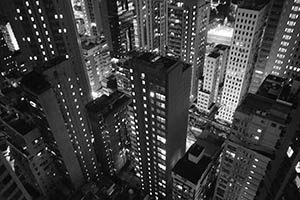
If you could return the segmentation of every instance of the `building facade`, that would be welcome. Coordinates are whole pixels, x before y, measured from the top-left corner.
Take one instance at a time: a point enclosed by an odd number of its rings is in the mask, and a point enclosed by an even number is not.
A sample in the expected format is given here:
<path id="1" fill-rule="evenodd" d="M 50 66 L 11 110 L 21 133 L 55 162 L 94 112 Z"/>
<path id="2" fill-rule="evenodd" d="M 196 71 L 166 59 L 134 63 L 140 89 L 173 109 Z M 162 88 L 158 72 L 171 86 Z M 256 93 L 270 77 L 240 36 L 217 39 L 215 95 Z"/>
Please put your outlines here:
<path id="1" fill-rule="evenodd" d="M 173 187 L 172 195 L 174 200 L 191 200 L 191 199 L 195 200 L 209 198 L 208 192 L 211 187 L 213 182 L 216 178 L 216 171 L 218 164 L 218 158 L 221 151 L 221 147 L 222 141 L 209 137 L 211 138 L 200 139 L 195 142 L 189 149 L 185 155 L 176 164 L 172 171 Z"/>
<path id="2" fill-rule="evenodd" d="M 199 85 L 197 97 L 197 108 L 204 113 L 209 114 L 212 110 L 215 104 L 219 103 L 221 95 L 221 91 L 224 80 L 227 62 L 228 60 L 229 46 L 221 45 L 217 45 L 211 53 L 206 56 L 204 68 L 203 73 L 203 81 L 202 85 Z"/>
<path id="3" fill-rule="evenodd" d="M 262 36 L 267 12 L 267 7 L 266 3 L 253 3 L 245 2 L 239 6 L 235 23 L 235 28 L 232 42 L 229 55 L 224 84 L 219 112 L 216 118 L 231 124 L 235 109 L 248 91 L 251 78 L 257 56 L 257 51 L 260 44 L 260 37 Z"/>
<path id="4" fill-rule="evenodd" d="M 282 11 L 282 10 L 286 4 L 285 1 L 279 0 L 273 0 L 271 1 L 270 2 L 270 7 L 268 13 L 268 17 L 265 30 L 260 48 L 259 50 L 258 57 L 252 77 L 251 83 L 250 85 L 249 92 L 255 94 L 264 80 L 269 74 L 269 73 L 266 67 L 268 60 L 273 58 L 270 58 L 270 54 L 272 47 L 273 43 L 276 43 L 277 40 L 275 38 L 277 34 L 276 32 L 280 19 Z"/>
<path id="5" fill-rule="evenodd" d="M 189 101 L 189 94 L 191 71 L 190 66 L 181 62 L 168 58 L 159 56 L 149 53 L 145 53 L 134 57 L 128 61 L 132 91 L 132 105 L 129 111 L 130 129 L 130 135 L 134 155 L 137 174 L 141 181 L 143 191 L 158 199 L 171 199 L 171 170 L 180 157 L 184 154 L 185 150 L 186 133 Z"/>
<path id="6" fill-rule="evenodd" d="M 300 1 L 284 1 L 282 11 L 281 13 L 276 31 L 276 32 L 267 63 L 266 68 L 266 72 L 264 73 L 288 78 L 292 78 L 300 74 L 300 69 L 298 66 L 300 60 L 299 53 L 299 43 L 298 39 L 299 35 L 298 31 L 300 27 L 300 21 L 299 17 L 300 11 Z"/>
<path id="7" fill-rule="evenodd" d="M 86 39 L 82 39 L 81 45 L 86 69 L 86 72 L 88 76 L 89 82 L 91 88 L 91 92 L 92 96 L 94 99 L 103 95 L 104 91 L 103 90 L 103 86 L 102 82 L 112 74 L 112 67 L 111 58 L 108 45 L 107 43 L 104 39 L 90 38 L 84 38 Z"/>
<path id="8" fill-rule="evenodd" d="M 269 75 L 260 87 L 256 95 L 249 93 L 236 110 L 233 121 L 232 132 L 224 148 L 221 165 L 214 196 L 214 199 L 233 199 L 237 198 L 256 199 L 280 199 L 288 196 L 287 191 L 291 191 L 289 181 L 296 180 L 298 161 L 298 154 L 295 145 L 298 137 L 295 117 L 299 116 L 299 110 L 296 105 L 299 99 L 299 80 L 294 80 L 292 83 L 281 78 Z"/>
<path id="9" fill-rule="evenodd" d="M 108 96 L 105 95 L 87 104 L 86 106 L 92 127 L 93 133 L 99 133 L 95 137 L 95 141 L 93 144 L 97 158 L 101 164 L 101 171 L 112 176 L 119 172 L 128 160 L 129 144 L 127 128 L 128 124 L 127 115 L 127 105 L 131 102 L 130 98 L 126 96 L 120 92 L 116 92 Z"/>

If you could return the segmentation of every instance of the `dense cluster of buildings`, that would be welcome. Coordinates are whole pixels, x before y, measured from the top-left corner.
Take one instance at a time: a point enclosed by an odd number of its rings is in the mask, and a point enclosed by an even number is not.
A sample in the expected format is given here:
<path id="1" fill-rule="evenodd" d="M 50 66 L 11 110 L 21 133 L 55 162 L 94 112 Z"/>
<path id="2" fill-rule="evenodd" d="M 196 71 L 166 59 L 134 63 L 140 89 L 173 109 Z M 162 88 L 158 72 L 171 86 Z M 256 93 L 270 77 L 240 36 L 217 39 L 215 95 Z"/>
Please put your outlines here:
<path id="1" fill-rule="evenodd" d="M 234 27 L 227 28 L 225 22 L 216 29 L 228 29 L 231 34 L 211 35 L 208 41 L 210 11 L 226 1 L 184 0 L 0 0 L 0 199 L 14 200 L 63 199 L 101 199 L 214 200 L 291 200 L 300 198 L 300 107 L 299 27 L 300 21 L 300 0 L 242 0 L 237 2 Z M 127 180 L 119 181 L 126 175 Z"/>

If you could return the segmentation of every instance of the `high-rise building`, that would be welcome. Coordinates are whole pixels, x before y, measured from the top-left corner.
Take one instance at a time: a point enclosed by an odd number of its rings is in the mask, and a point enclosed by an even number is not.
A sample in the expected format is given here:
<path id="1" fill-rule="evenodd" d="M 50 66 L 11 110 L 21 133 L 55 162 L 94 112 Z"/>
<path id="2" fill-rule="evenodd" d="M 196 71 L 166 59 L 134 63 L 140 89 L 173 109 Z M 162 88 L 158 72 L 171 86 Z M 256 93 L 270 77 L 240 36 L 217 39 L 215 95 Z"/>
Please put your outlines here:
<path id="1" fill-rule="evenodd" d="M 34 100 L 36 105 L 39 105 L 43 113 L 55 140 L 69 175 L 74 186 L 76 188 L 83 184 L 86 181 L 99 178 L 98 167 L 97 169 L 96 159 L 92 145 L 92 141 L 94 137 L 90 129 L 85 108 L 85 103 L 83 97 L 85 95 L 81 85 L 78 84 L 78 77 L 74 71 L 71 60 L 66 60 L 65 57 L 60 57 L 49 61 L 39 68 L 45 70 L 40 73 L 34 71 L 25 76 L 22 80 L 22 85 L 28 92 Z"/>
<path id="2" fill-rule="evenodd" d="M 161 27 L 162 21 L 164 20 L 165 14 L 164 6 L 165 0 L 135 0 L 134 4 L 135 4 L 136 9 L 137 21 L 137 26 L 139 42 L 139 49 L 151 52 L 155 52 L 158 53 L 160 49 L 161 37 L 161 32 L 162 34 Z"/>
<path id="3" fill-rule="evenodd" d="M 299 43 L 298 39 L 299 35 L 300 21 L 299 14 L 300 16 L 300 1 L 295 0 L 293 1 L 282 1 L 278 4 L 283 4 L 283 8 L 282 8 L 276 31 L 270 53 L 269 53 L 267 62 L 266 67 L 264 72 L 266 75 L 271 74 L 288 78 L 292 78 L 300 74 L 300 69 L 298 66 L 300 62 Z"/>
<path id="4" fill-rule="evenodd" d="M 204 0 L 177 0 L 175 1 L 164 1 L 164 12 L 161 18 L 162 27 L 160 34 L 161 39 L 160 46 L 160 54 L 164 55 L 173 56 L 192 65 L 192 77 L 191 100 L 197 99 L 197 90 L 199 78 L 202 80 L 204 61 L 206 49 L 207 28 L 208 24 L 210 8 L 210 3 Z"/>
<path id="5" fill-rule="evenodd" d="M 209 114 L 215 106 L 215 104 L 219 103 L 221 95 L 221 91 L 224 81 L 226 67 L 228 60 L 229 46 L 223 45 L 217 45 L 211 53 L 206 56 L 204 68 L 203 73 L 203 80 L 202 87 L 198 87 L 197 108 L 201 111 L 207 114 Z"/>
<path id="6" fill-rule="evenodd" d="M 184 156 L 184 157 L 180 159 L 172 170 L 173 188 L 172 195 L 174 200 L 190 200 L 203 199 L 208 198 L 209 190 L 213 187 L 213 183 L 216 178 L 216 171 L 218 164 L 218 158 L 221 151 L 221 147 L 222 141 L 218 140 L 214 138 L 209 137 L 204 139 L 200 139 L 192 145 Z"/>
<path id="7" fill-rule="evenodd" d="M 104 95 L 87 104 L 86 107 L 90 120 L 92 127 L 93 132 L 96 133 L 93 145 L 94 146 L 97 159 L 101 164 L 101 171 L 112 176 L 114 175 L 124 166 L 128 159 L 127 158 L 129 144 L 127 126 L 128 126 L 127 113 L 127 106 L 132 100 L 121 92 L 116 92 L 108 96 Z"/>
<path id="8" fill-rule="evenodd" d="M 9 156 L 16 173 L 26 174 L 26 183 L 30 184 L 32 188 L 35 188 L 39 193 L 50 197 L 58 191 L 61 187 L 63 171 L 59 170 L 58 166 L 60 165 L 57 158 L 56 153 L 49 148 L 47 143 L 41 130 L 35 123 L 30 113 L 22 112 L 17 109 L 1 103 L 1 115 L 0 124 L 3 129 L 3 133 L 8 144 L 7 153 Z"/>
<path id="9" fill-rule="evenodd" d="M 26 60 L 26 64 L 34 67 L 37 72 L 30 73 L 22 79 L 22 87 L 27 90 L 34 102 L 40 107 L 52 133 L 74 187 L 78 188 L 86 181 L 96 179 L 99 175 L 96 162 L 96 158 L 92 146 L 92 142 L 93 135 L 90 129 L 84 105 L 91 99 L 90 89 L 87 76 L 84 69 L 82 55 L 79 46 L 73 12 L 70 1 L 42 1 L 24 0 L 22 1 L 1 1 L 1 5 L 6 11 L 5 13 L 16 35 L 17 41 L 20 47 L 21 54 Z"/>
<path id="10" fill-rule="evenodd" d="M 299 122 L 298 118 L 300 117 L 299 100 L 300 82 L 299 78 L 295 78 L 292 82 L 286 82 L 283 84 L 284 80 L 281 78 L 272 76 L 268 76 L 259 89 L 258 94 L 271 98 L 279 103 L 284 104 L 289 110 L 284 112 L 284 110 L 280 113 L 271 112 L 278 118 L 284 116 L 286 120 L 278 122 L 273 119 L 272 123 L 269 122 L 270 128 L 266 129 L 264 126 L 262 129 L 262 133 L 267 136 L 261 141 L 267 145 L 267 142 L 274 138 L 274 136 L 278 139 L 275 145 L 270 145 L 275 151 L 272 156 L 264 179 L 261 184 L 257 193 L 256 199 L 261 200 L 272 199 L 276 200 L 283 199 L 297 199 L 300 197 L 299 186 L 300 160 L 299 147 Z M 267 114 L 265 117 L 267 124 L 269 118 Z M 265 138 L 269 138 L 266 142 Z"/>
<path id="11" fill-rule="evenodd" d="M 187 63 L 192 64 L 192 75 L 191 102 L 197 98 L 197 92 L 198 82 L 202 75 L 206 48 L 207 28 L 210 8 L 210 4 L 204 0 L 177 0 L 173 1 L 165 0 L 144 1 L 140 0 L 136 0 L 139 38 L 140 43 L 139 47 L 143 50 L 153 52 L 162 55 L 166 55 L 178 58 Z"/>
<path id="12" fill-rule="evenodd" d="M 91 38 L 83 38 L 81 43 L 84 60 L 87 74 L 89 79 L 89 85 L 90 83 L 92 97 L 95 98 L 100 97 L 104 93 L 102 90 L 103 87 L 102 82 L 112 74 L 112 66 L 110 54 L 109 49 L 107 42 L 103 39 Z"/>
<path id="13" fill-rule="evenodd" d="M 113 57 L 119 57 L 126 53 L 135 49 L 137 45 L 138 41 L 136 14 L 134 0 L 117 0 L 113 1 L 109 0 L 81 0 L 78 6 L 80 7 L 80 15 L 76 17 L 83 20 L 86 25 L 87 23 L 87 29 L 92 30 L 91 34 L 87 33 L 86 35 L 103 36 L 107 42 Z M 74 6 L 74 16 L 79 11 L 76 11 L 76 3 Z"/>
<path id="14" fill-rule="evenodd" d="M 217 181 L 213 199 L 215 200 L 236 199 L 246 199 L 253 200 L 258 189 L 261 181 L 265 175 L 265 171 L 270 160 L 268 157 L 253 150 L 251 150 L 241 144 L 228 140 L 225 142 L 224 149 L 222 155 L 222 159 L 221 163 L 220 170 Z"/>
<path id="15" fill-rule="evenodd" d="M 240 101 L 243 99 L 249 88 L 251 77 L 257 57 L 257 51 L 260 44 L 260 39 L 263 33 L 267 10 L 267 6 L 266 2 L 252 1 L 251 2 L 245 1 L 238 7 L 235 23 L 235 28 L 232 42 L 229 55 L 224 84 L 219 112 L 216 118 L 228 123 L 232 122 L 234 112 Z"/>
<path id="16" fill-rule="evenodd" d="M 93 36 L 100 36 L 103 30 L 102 29 L 102 21 L 100 7 L 100 1 L 96 0 L 71 0 L 73 8 L 74 16 L 76 21 L 77 27 L 78 32 L 82 34 L 82 35 Z"/>
<path id="17" fill-rule="evenodd" d="M 184 155 L 185 148 L 189 100 L 189 93 L 191 73 L 191 69 L 190 65 L 165 57 L 163 57 L 149 53 L 144 53 L 134 57 L 128 61 L 132 91 L 132 105 L 130 111 L 130 135 L 132 143 L 132 147 L 136 165 L 137 175 L 141 181 L 143 191 L 158 199 L 170 199 L 172 186 L 171 181 L 171 170 L 179 159 Z"/>
<path id="18" fill-rule="evenodd" d="M 299 156 L 296 146 L 298 134 L 297 118 L 300 114 L 298 106 L 300 83 L 297 79 L 292 82 L 287 82 L 280 77 L 268 76 L 259 89 L 257 95 L 252 94 L 248 94 L 236 110 L 233 121 L 232 132 L 224 148 L 221 165 L 214 196 L 215 200 L 224 199 L 280 199 L 285 191 L 289 190 L 289 182 L 296 179 L 295 171 L 297 172 Z"/>
<path id="19" fill-rule="evenodd" d="M 277 35 L 276 31 L 279 23 L 282 10 L 285 4 L 285 1 L 281 0 L 271 0 L 270 3 L 270 9 L 269 9 L 267 22 L 262 41 L 261 45 L 259 49 L 258 56 L 255 66 L 254 72 L 253 73 L 249 91 L 250 92 L 254 94 L 258 89 L 261 84 L 268 75 L 268 71 L 266 67 L 267 65 L 268 59 L 271 59 L 269 54 L 270 54 L 272 47 L 273 43 L 274 43 L 278 40 L 275 40 L 276 35 Z"/>

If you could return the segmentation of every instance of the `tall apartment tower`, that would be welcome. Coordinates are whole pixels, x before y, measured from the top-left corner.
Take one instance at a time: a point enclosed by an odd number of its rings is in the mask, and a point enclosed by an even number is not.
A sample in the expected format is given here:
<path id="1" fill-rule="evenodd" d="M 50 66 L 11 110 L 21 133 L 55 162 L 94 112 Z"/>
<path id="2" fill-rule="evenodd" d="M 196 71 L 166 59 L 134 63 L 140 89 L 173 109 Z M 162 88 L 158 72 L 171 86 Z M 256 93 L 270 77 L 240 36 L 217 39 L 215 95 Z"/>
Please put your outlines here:
<path id="1" fill-rule="evenodd" d="M 102 81 L 107 78 L 112 74 L 112 66 L 110 53 L 109 49 L 108 44 L 105 40 L 106 39 L 93 38 L 87 37 L 89 38 L 82 38 L 81 46 L 85 64 L 85 69 L 88 76 L 89 82 L 91 88 L 91 92 L 92 96 L 94 99 L 101 96 L 103 94 L 102 87 L 103 89 Z"/>
<path id="2" fill-rule="evenodd" d="M 11 25 L 13 31 L 14 31 L 18 43 L 20 48 L 21 54 L 24 59 L 25 64 L 33 67 L 59 56 L 64 56 L 68 59 L 72 60 L 77 64 L 82 65 L 82 60 L 80 51 L 78 47 L 77 35 L 70 2 L 68 1 L 62 1 L 58 2 L 54 1 L 33 1 L 35 0 L 9 1 L 5 0 L 1 1 L 1 5 L 5 11 L 6 16 Z M 87 79 L 82 67 L 74 67 L 81 79 Z M 88 84 L 82 86 L 85 92 L 90 90 Z"/>
<path id="3" fill-rule="evenodd" d="M 92 127 L 94 133 L 99 133 L 95 135 L 95 140 L 93 144 L 96 153 L 97 159 L 101 164 L 101 171 L 112 176 L 119 172 L 122 167 L 124 166 L 127 161 L 127 151 L 129 146 L 127 126 L 128 121 L 127 118 L 127 106 L 132 100 L 124 94 L 120 92 L 116 92 L 108 96 L 104 95 L 87 104 L 86 107 L 90 120 Z"/>
<path id="4" fill-rule="evenodd" d="M 300 16 L 300 1 L 285 1 L 279 21 L 274 39 L 274 41 L 270 52 L 269 57 L 266 68 L 266 73 L 269 74 L 290 78 L 297 76 L 300 72 L 300 68 L 298 66 L 300 60 L 299 53 L 299 43 L 298 39 L 299 35 L 300 21 L 299 14 Z"/>
<path id="5" fill-rule="evenodd" d="M 134 4 L 135 4 L 136 8 L 137 20 L 138 35 L 139 41 L 139 49 L 144 50 L 150 52 L 154 52 L 159 53 L 160 48 L 161 32 L 161 24 L 164 19 L 164 12 L 165 14 L 164 6 L 165 0 L 135 0 Z"/>
<path id="6" fill-rule="evenodd" d="M 258 57 L 256 62 L 254 71 L 252 77 L 251 83 L 250 85 L 249 92 L 255 94 L 263 81 L 268 75 L 271 72 L 268 72 L 267 68 L 266 68 L 268 60 L 273 58 L 270 58 L 270 54 L 272 47 L 273 43 L 275 43 L 278 41 L 274 38 L 278 36 L 277 35 L 276 31 L 278 26 L 283 8 L 283 7 L 287 5 L 285 1 L 279 0 L 274 0 L 270 1 L 270 8 L 268 13 L 268 17 L 266 26 L 261 45 L 259 49 Z M 281 39 L 280 41 L 277 42 L 281 42 Z"/>
<path id="7" fill-rule="evenodd" d="M 42 109 L 55 140 L 73 185 L 76 189 L 86 181 L 99 178 L 99 174 L 97 166 L 96 159 L 92 145 L 93 137 L 93 133 L 90 128 L 85 109 L 85 103 L 83 99 L 85 94 L 81 85 L 77 82 L 79 78 L 73 70 L 72 61 L 63 57 L 59 57 L 46 63 L 42 66 L 40 66 L 43 71 L 39 73 L 34 71 L 25 76 L 22 80 L 22 86 L 30 95 Z"/>
<path id="8" fill-rule="evenodd" d="M 197 97 L 197 106 L 199 110 L 207 114 L 209 114 L 218 102 L 220 99 L 222 86 L 224 82 L 224 80 L 228 58 L 229 50 L 229 46 L 218 44 L 211 53 L 206 56 L 205 63 L 203 71 L 203 84 L 199 85 Z"/>
<path id="9" fill-rule="evenodd" d="M 287 121 L 278 123 L 277 121 L 270 124 L 270 127 L 273 134 L 269 134 L 268 140 L 270 140 L 274 134 L 278 138 L 275 148 L 275 151 L 269 164 L 268 169 L 257 193 L 256 199 L 261 200 L 272 199 L 276 200 L 283 199 L 298 199 L 300 196 L 298 189 L 300 187 L 299 182 L 300 165 L 299 158 L 300 160 L 299 145 L 299 131 L 300 131 L 298 119 L 300 116 L 299 102 L 300 102 L 300 78 L 294 78 L 292 82 L 286 81 L 282 78 L 269 75 L 258 90 L 258 95 L 267 96 L 280 103 L 286 105 L 284 106 L 290 109 L 284 113 Z M 266 132 L 264 127 L 262 129 L 262 133 Z"/>
<path id="10" fill-rule="evenodd" d="M 297 118 L 300 114 L 300 110 L 297 106 L 299 99 L 300 84 L 299 80 L 295 80 L 291 83 L 281 78 L 273 76 L 268 76 L 259 89 L 256 95 L 249 93 L 236 110 L 232 128 L 232 133 L 224 148 L 219 175 L 215 191 L 214 199 L 218 200 L 223 199 L 280 199 L 289 186 L 291 181 L 296 179 L 295 170 L 297 173 L 298 168 L 299 154 L 296 148 L 299 128 L 297 125 Z"/>
<path id="11" fill-rule="evenodd" d="M 198 81 L 202 80 L 204 61 L 206 49 L 207 26 L 208 24 L 210 8 L 210 3 L 204 0 L 178 0 L 174 1 L 165 1 L 164 4 L 166 8 L 161 18 L 162 22 L 160 35 L 161 39 L 160 46 L 160 54 L 164 55 L 173 56 L 192 65 L 192 77 L 191 100 L 193 100 L 197 98 Z"/>
<path id="12" fill-rule="evenodd" d="M 136 14 L 134 0 L 114 0 L 116 1 L 106 0 L 101 1 L 97 0 L 81 0 L 81 7 L 86 15 L 84 18 L 84 20 L 88 26 L 90 33 L 88 31 L 87 35 L 99 36 L 103 36 L 107 42 L 111 52 L 114 57 L 120 57 L 124 54 L 135 49 L 137 45 L 138 41 Z"/>
<path id="13" fill-rule="evenodd" d="M 74 20 L 70 1 L 42 1 L 24 0 L 8 1 L 4 0 L 1 4 L 7 12 L 7 17 L 12 26 L 13 32 L 17 32 L 16 37 L 22 54 L 26 57 L 29 64 L 35 67 L 36 72 L 31 73 L 22 80 L 23 87 L 32 95 L 41 107 L 56 141 L 74 187 L 77 188 L 85 182 L 97 178 L 98 174 L 96 160 L 92 146 L 92 142 L 93 135 L 90 130 L 84 105 L 91 99 L 90 88 L 88 82 L 87 76 L 84 69 Z"/>
<path id="14" fill-rule="evenodd" d="M 129 60 L 128 63 L 132 88 L 132 108 L 130 111 L 130 133 L 136 166 L 137 174 L 141 181 L 143 191 L 158 199 L 171 199 L 171 170 L 184 153 L 185 147 L 189 101 L 189 93 L 191 73 L 191 69 L 190 65 L 166 57 L 162 57 L 149 53 L 144 53 Z"/>
<path id="15" fill-rule="evenodd" d="M 232 42 L 230 50 L 224 85 L 219 112 L 216 118 L 231 124 L 234 112 L 239 103 L 247 92 L 249 88 L 251 77 L 257 57 L 257 50 L 260 44 L 260 39 L 263 33 L 265 20 L 267 12 L 267 7 L 266 2 L 259 3 L 258 1 L 253 1 L 249 2 L 245 2 L 240 5 L 237 11 L 237 15 L 235 23 L 235 28 Z"/>
<path id="16" fill-rule="evenodd" d="M 221 169 L 219 173 L 214 193 L 213 200 L 246 199 L 253 200 L 259 187 L 259 185 L 265 174 L 270 158 L 261 154 L 254 150 L 249 149 L 244 145 L 236 141 L 234 142 L 227 140 L 225 143 L 223 152 L 222 157 L 222 161 L 220 167 Z"/>

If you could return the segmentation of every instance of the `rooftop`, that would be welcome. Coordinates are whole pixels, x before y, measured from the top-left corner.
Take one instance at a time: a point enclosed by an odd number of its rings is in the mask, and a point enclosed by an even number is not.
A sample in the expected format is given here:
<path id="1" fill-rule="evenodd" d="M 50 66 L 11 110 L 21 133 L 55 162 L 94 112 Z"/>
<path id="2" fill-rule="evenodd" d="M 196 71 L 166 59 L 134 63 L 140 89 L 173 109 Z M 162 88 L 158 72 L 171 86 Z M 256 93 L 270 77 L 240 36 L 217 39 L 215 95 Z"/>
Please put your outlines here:
<path id="1" fill-rule="evenodd" d="M 106 44 L 107 44 L 105 40 L 104 39 L 90 38 L 82 38 L 81 45 L 84 50 L 89 50 L 97 46 L 102 45 L 102 46 Z"/>
<path id="2" fill-rule="evenodd" d="M 259 88 L 259 89 L 256 94 L 262 96 L 275 100 L 280 96 L 280 94 L 283 90 L 283 85 L 285 84 L 286 80 L 283 78 L 272 75 L 268 75 L 263 82 Z"/>
<path id="3" fill-rule="evenodd" d="M 173 172 L 191 182 L 196 185 L 203 174 L 209 165 L 212 160 L 210 157 L 204 155 L 197 164 L 193 162 L 188 159 L 188 153 L 186 153 L 185 156 L 178 161 L 173 169 Z"/>
<path id="4" fill-rule="evenodd" d="M 50 83 L 47 81 L 43 75 L 37 72 L 33 71 L 29 73 L 22 78 L 21 83 L 23 85 L 30 90 L 37 94 L 40 94 L 47 90 L 51 87 Z"/>
<path id="5" fill-rule="evenodd" d="M 175 66 L 177 66 L 177 63 L 182 63 L 184 67 L 183 71 L 184 70 L 191 66 L 175 59 L 174 58 L 166 57 L 161 56 L 150 53 L 142 53 L 131 59 L 131 63 L 133 61 L 137 63 L 145 63 L 145 65 L 142 65 L 142 64 L 138 66 L 135 65 L 135 67 L 140 67 L 140 66 L 144 68 L 146 67 L 151 68 L 152 71 L 156 71 L 158 73 L 166 72 L 170 70 Z"/>
<path id="6" fill-rule="evenodd" d="M 199 156 L 199 155 L 204 149 L 204 147 L 198 145 L 194 145 L 189 149 L 189 153 L 195 156 Z"/>
<path id="7" fill-rule="evenodd" d="M 277 122 L 282 124 L 286 123 L 288 116 L 291 111 L 291 106 L 276 101 L 272 99 L 267 98 L 263 96 L 256 95 L 249 93 L 248 93 L 246 97 L 237 108 L 235 112 L 241 112 L 247 114 L 253 114 L 261 116 Z"/>
<path id="8" fill-rule="evenodd" d="M 269 2 L 269 0 L 245 0 L 244 2 L 243 0 L 239 6 L 239 8 L 252 10 L 256 10 L 258 11 L 265 7 Z"/>
<path id="9" fill-rule="evenodd" d="M 220 53 L 216 50 L 212 51 L 208 56 L 208 57 L 215 58 L 219 57 L 220 55 Z"/>
<path id="10" fill-rule="evenodd" d="M 222 51 L 230 48 L 230 46 L 222 44 L 219 44 L 215 46 L 215 49 L 222 50 Z"/>
<path id="11" fill-rule="evenodd" d="M 105 117 L 106 116 L 112 112 L 112 111 L 117 110 L 130 102 L 130 98 L 118 91 L 116 92 L 115 92 L 109 96 L 104 95 L 88 103 L 86 106 L 87 111 L 93 114 L 98 116 L 101 115 Z"/>
<path id="12" fill-rule="evenodd" d="M 1 108 L 0 111 L 0 116 L 3 121 L 9 125 L 18 132 L 23 135 L 27 134 L 27 133 L 35 128 L 35 127 L 34 123 L 29 119 L 31 118 L 27 118 L 23 115 L 12 110 Z"/>

